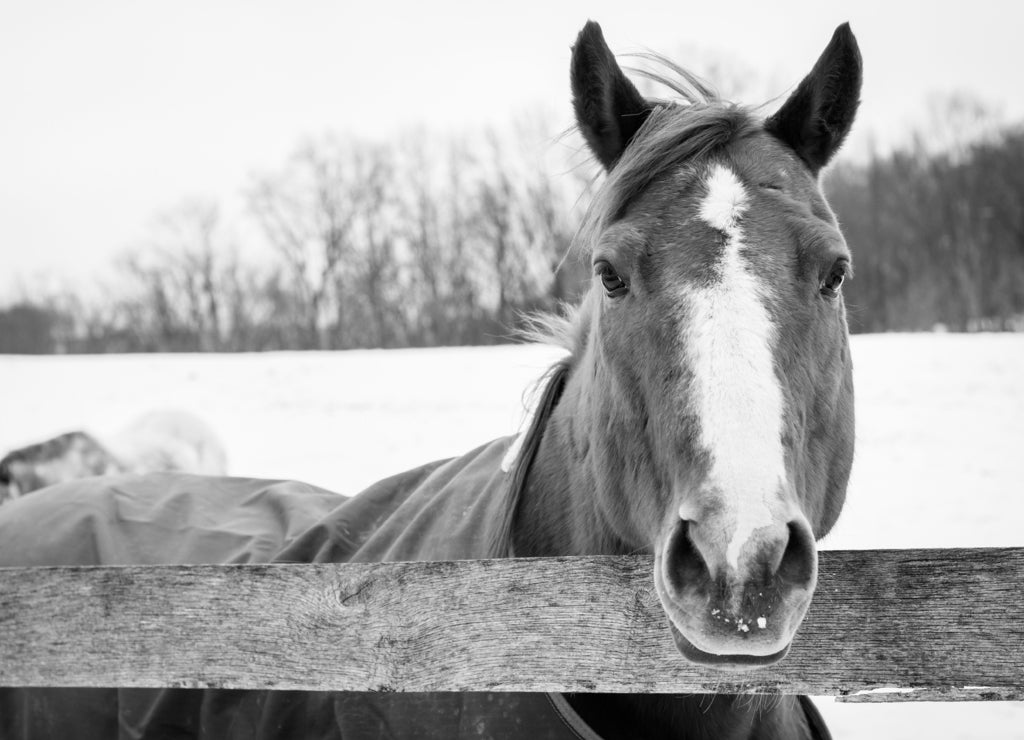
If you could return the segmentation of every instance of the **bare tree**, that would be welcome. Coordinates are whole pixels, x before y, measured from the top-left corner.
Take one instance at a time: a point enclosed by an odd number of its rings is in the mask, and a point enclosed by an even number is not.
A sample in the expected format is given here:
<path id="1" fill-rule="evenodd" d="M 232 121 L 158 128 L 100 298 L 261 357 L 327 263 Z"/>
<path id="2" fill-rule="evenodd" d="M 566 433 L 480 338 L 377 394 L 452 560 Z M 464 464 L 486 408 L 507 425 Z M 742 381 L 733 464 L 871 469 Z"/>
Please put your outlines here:
<path id="1" fill-rule="evenodd" d="M 440 181 L 439 164 L 431 155 L 438 145 L 423 132 L 415 132 L 401 143 L 404 167 L 401 176 L 407 188 L 397 196 L 404 199 L 401 207 L 404 241 L 409 251 L 410 297 L 415 304 L 409 322 L 412 341 L 417 344 L 436 344 L 444 342 L 446 332 L 445 307 L 447 292 L 445 284 L 444 248 L 445 238 L 443 234 L 442 211 L 452 205 L 449 197 Z"/>
<path id="2" fill-rule="evenodd" d="M 399 230 L 397 223 L 397 203 L 395 193 L 395 171 L 394 154 L 389 148 L 379 145 L 367 145 L 352 153 L 352 164 L 358 183 L 351 196 L 354 206 L 354 242 L 357 258 L 354 265 L 355 280 L 345 282 L 344 277 L 338 289 L 361 297 L 367 315 L 366 334 L 363 343 L 375 347 L 392 346 L 399 342 L 404 333 L 401 306 L 403 300 L 396 252 Z"/>
<path id="3" fill-rule="evenodd" d="M 154 325 L 157 349 L 182 350 L 214 351 L 224 349 L 229 328 L 222 308 L 226 287 L 223 283 L 226 275 L 236 269 L 234 251 L 222 233 L 219 207 L 215 202 L 193 199 L 161 213 L 153 222 L 146 237 L 121 259 L 121 270 L 136 287 L 135 306 L 129 298 L 121 309 L 143 323 L 150 322 Z"/>
<path id="4" fill-rule="evenodd" d="M 249 207 L 267 240 L 284 262 L 290 278 L 295 300 L 293 307 L 296 325 L 304 335 L 300 345 L 328 349 L 332 338 L 326 327 L 331 317 L 330 302 L 342 263 L 351 251 L 351 232 L 355 209 L 352 196 L 354 176 L 349 148 L 332 138 L 320 142 L 308 142 L 295 153 L 281 172 L 259 180 L 248 192 Z"/>

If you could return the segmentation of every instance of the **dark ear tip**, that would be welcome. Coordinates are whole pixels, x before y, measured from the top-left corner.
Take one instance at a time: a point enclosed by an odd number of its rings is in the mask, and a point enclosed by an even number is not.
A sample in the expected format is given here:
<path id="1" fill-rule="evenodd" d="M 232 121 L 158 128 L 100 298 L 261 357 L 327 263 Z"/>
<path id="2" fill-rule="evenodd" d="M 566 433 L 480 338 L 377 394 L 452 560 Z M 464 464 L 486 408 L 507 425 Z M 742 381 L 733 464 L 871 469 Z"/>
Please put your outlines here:
<path id="1" fill-rule="evenodd" d="M 849 22 L 844 22 L 835 29 L 830 45 L 837 46 L 841 46 L 853 49 L 859 53 L 858 43 L 854 34 L 850 26 Z"/>
<path id="2" fill-rule="evenodd" d="M 764 128 L 792 148 L 808 165 L 816 174 L 831 158 L 840 147 L 851 127 L 858 107 L 862 78 L 862 60 L 856 39 L 848 23 L 843 23 L 836 28 L 830 42 L 817 61 L 812 70 L 778 111 L 766 120 Z"/>
<path id="3" fill-rule="evenodd" d="M 856 43 L 855 35 L 853 33 L 849 22 L 845 22 L 837 26 L 833 34 L 832 43 L 840 42 L 841 43 Z"/>
<path id="4" fill-rule="evenodd" d="M 841 58 L 845 59 L 849 70 L 859 79 L 863 65 L 858 43 L 848 21 L 837 27 L 829 44 L 822 57 Z"/>
<path id="5" fill-rule="evenodd" d="M 584 74 L 587 67 L 596 64 L 607 63 L 610 59 L 614 65 L 614 57 L 604 38 L 600 25 L 592 20 L 588 20 L 578 35 L 575 43 L 572 48 L 571 71 L 575 83 L 576 76 Z"/>
<path id="6" fill-rule="evenodd" d="M 588 20 L 578 34 L 574 48 L 581 47 L 585 47 L 594 44 L 601 46 L 605 44 L 603 33 L 601 27 L 596 21 Z"/>

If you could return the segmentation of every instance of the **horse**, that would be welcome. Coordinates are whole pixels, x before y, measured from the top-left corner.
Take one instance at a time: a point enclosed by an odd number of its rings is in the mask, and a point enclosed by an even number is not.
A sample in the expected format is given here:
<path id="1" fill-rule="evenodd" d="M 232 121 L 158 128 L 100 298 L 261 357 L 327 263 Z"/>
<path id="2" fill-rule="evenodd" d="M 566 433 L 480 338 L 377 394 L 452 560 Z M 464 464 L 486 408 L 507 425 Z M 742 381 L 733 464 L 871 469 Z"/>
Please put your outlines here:
<path id="1" fill-rule="evenodd" d="M 227 457 L 224 443 L 210 425 L 197 415 L 178 409 L 153 409 L 139 416 L 108 440 L 107 445 L 123 463 L 126 472 L 180 471 L 210 475 L 225 475 L 227 470 Z"/>
<path id="2" fill-rule="evenodd" d="M 84 477 L 132 472 L 179 471 L 223 476 L 227 469 L 223 443 L 211 428 L 197 416 L 180 410 L 160 409 L 146 412 L 105 442 L 85 431 L 80 430 L 64 433 L 50 439 L 12 450 L 0 459 L 0 503 L 32 492 L 47 486 Z"/>
<path id="3" fill-rule="evenodd" d="M 91 435 L 83 431 L 73 431 L 57 435 L 50 439 L 12 450 L 0 460 L 0 503 L 10 500 L 55 483 L 89 476 L 112 474 L 123 472 L 122 466 L 106 448 Z"/>
<path id="4" fill-rule="evenodd" d="M 851 256 L 819 185 L 819 175 L 848 136 L 859 101 L 862 59 L 849 25 L 840 26 L 807 76 L 771 116 L 724 101 L 682 68 L 675 68 L 677 100 L 646 99 L 623 73 L 596 23 L 587 22 L 573 46 L 570 73 L 573 108 L 583 138 L 606 173 L 576 238 L 593 263 L 592 286 L 577 308 L 545 322 L 547 334 L 569 350 L 545 378 L 538 408 L 522 438 L 500 438 L 460 457 L 429 464 L 377 483 L 349 500 L 299 483 L 171 475 L 94 479 L 53 487 L 0 509 L 0 565 L 178 562 L 338 562 L 653 553 L 653 585 L 681 659 L 722 671 L 749 671 L 783 660 L 813 596 L 817 574 L 816 543 L 834 524 L 843 506 L 854 448 L 853 384 L 842 285 L 851 274 Z M 387 692 L 350 693 L 198 690 L 0 690 L 0 730 L 19 737 L 94 736 L 118 731 L 131 737 L 558 738 L 827 738 L 828 730 L 808 697 L 778 696 L 762 704 L 744 696 Z M 31 523 L 46 512 L 46 538 Z"/>

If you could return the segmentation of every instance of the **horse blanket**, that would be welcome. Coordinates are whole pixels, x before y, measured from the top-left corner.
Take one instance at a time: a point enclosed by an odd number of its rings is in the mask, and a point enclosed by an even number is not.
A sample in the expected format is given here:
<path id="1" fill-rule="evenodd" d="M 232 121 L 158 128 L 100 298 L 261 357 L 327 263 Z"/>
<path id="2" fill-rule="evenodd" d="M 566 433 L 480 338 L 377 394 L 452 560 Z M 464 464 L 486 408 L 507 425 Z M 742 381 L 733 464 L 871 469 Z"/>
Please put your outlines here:
<path id="1" fill-rule="evenodd" d="M 0 507 L 0 566 L 340 562 L 467 559 L 485 557 L 503 509 L 508 478 L 500 465 L 513 440 L 502 438 L 455 459 L 433 463 L 386 479 L 350 499 L 298 482 L 209 477 L 171 473 L 84 479 L 47 488 Z M 202 738 L 207 740 L 293 738 L 353 740 L 490 738 L 562 740 L 597 737 L 559 695 L 520 693 L 436 693 L 432 694 L 155 689 L 9 689 L 0 689 L 0 739 L 34 740 L 44 738 Z"/>

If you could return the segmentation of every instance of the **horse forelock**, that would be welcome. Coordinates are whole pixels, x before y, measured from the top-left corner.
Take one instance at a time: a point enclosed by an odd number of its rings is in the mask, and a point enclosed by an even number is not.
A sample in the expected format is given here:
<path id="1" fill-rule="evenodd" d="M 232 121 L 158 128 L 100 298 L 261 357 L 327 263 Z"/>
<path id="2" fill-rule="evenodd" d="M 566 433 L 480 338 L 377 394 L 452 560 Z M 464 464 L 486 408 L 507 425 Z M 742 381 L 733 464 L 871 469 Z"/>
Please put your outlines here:
<path id="1" fill-rule="evenodd" d="M 667 102 L 656 103 L 652 112 L 599 189 L 586 212 L 574 239 L 574 248 L 589 252 L 605 230 L 622 217 L 629 205 L 658 179 L 674 175 L 687 166 L 698 166 L 712 154 L 740 138 L 760 129 L 760 123 L 749 109 L 724 101 L 713 100 L 686 104 Z"/>

